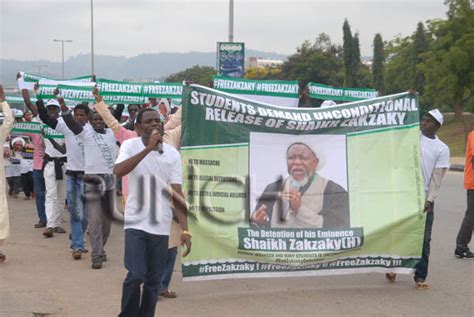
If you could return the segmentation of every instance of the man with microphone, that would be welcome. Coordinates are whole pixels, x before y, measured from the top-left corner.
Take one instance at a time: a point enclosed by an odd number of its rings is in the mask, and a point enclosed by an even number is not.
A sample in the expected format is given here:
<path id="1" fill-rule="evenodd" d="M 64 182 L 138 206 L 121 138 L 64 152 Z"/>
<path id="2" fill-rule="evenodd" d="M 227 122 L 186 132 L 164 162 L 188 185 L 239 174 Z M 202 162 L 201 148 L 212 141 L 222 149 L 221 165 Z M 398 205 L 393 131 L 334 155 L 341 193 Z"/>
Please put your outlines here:
<path id="1" fill-rule="evenodd" d="M 137 115 L 135 126 L 141 137 L 125 140 L 122 145 L 113 171 L 118 178 L 128 175 L 129 185 L 129 190 L 124 213 L 125 245 L 124 263 L 128 273 L 123 285 L 121 312 L 119 316 L 154 316 L 161 277 L 167 256 L 171 221 L 173 217 L 172 204 L 176 212 L 176 216 L 182 229 L 181 242 L 187 247 L 183 257 L 190 253 L 191 243 L 191 235 L 188 231 L 187 222 L 187 208 L 181 186 L 182 178 L 181 158 L 177 150 L 162 141 L 163 123 L 162 125 L 158 111 L 149 108 L 141 110 Z"/>

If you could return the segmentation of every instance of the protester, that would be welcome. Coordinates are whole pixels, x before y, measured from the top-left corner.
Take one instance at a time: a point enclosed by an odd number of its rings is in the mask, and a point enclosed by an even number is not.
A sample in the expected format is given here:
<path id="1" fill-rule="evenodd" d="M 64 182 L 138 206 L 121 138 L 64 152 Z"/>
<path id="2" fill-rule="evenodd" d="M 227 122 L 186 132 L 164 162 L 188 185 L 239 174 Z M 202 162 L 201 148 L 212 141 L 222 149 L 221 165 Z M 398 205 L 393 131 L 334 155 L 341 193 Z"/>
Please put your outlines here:
<path id="1" fill-rule="evenodd" d="M 154 109 L 144 109 L 139 112 L 137 116 L 136 128 L 141 132 L 141 137 L 127 140 L 123 143 L 113 172 L 119 177 L 129 174 L 129 193 L 125 209 L 125 267 L 129 271 L 123 284 L 122 301 L 120 316 L 154 316 L 161 278 L 166 259 L 168 247 L 168 239 L 172 217 L 171 204 L 167 196 L 170 184 L 172 189 L 171 195 L 178 220 L 182 229 L 181 240 L 186 245 L 187 249 L 183 257 L 189 253 L 191 245 L 191 235 L 187 230 L 186 205 L 181 187 L 182 178 L 181 161 L 179 153 L 172 147 L 165 143 L 161 146 L 162 136 L 159 131 L 162 127 L 159 114 Z M 145 202 L 142 195 L 143 187 L 148 185 L 154 186 L 153 196 Z M 142 182 L 146 178 L 151 183 Z M 143 283 L 143 291 L 140 290 Z M 160 219 L 157 221 L 158 214 Z"/>
<path id="2" fill-rule="evenodd" d="M 92 251 L 91 256 L 93 269 L 101 269 L 103 264 L 107 259 L 104 248 L 110 234 L 111 224 L 113 217 L 115 181 L 113 175 L 113 169 L 117 151 L 117 147 L 115 137 L 111 129 L 105 127 L 104 121 L 100 115 L 95 112 L 90 115 L 90 125 L 82 125 L 75 121 L 69 110 L 62 99 L 60 99 L 64 122 L 71 131 L 83 141 L 84 145 L 84 154 L 85 160 L 83 181 L 84 185 L 85 208 L 88 219 L 88 229 L 91 242 Z M 101 99 L 96 102 L 103 101 Z"/>
<path id="3" fill-rule="evenodd" d="M 45 152 L 45 146 L 41 134 L 29 133 L 24 134 L 29 136 L 32 141 L 34 148 L 32 167 L 33 169 L 33 182 L 35 193 L 35 200 L 37 212 L 39 220 L 34 226 L 36 228 L 42 228 L 46 227 L 47 222 L 45 208 L 45 183 L 43 175 L 43 160 Z M 26 89 L 22 89 L 22 94 L 24 102 L 30 110 L 33 116 L 32 122 L 39 122 L 37 106 L 31 102 L 28 90 Z"/>
<path id="4" fill-rule="evenodd" d="M 23 191 L 25 195 L 25 200 L 30 200 L 34 190 L 33 175 L 33 164 L 34 148 L 32 144 L 26 141 L 22 149 L 21 154 L 22 159 L 21 162 L 21 184 Z"/>
<path id="5" fill-rule="evenodd" d="M 0 246 L 2 246 L 5 240 L 9 235 L 9 218 L 8 209 L 5 186 L 4 161 L 0 159 Z M 0 85 L 0 107 L 2 111 L 4 116 L 4 120 L 2 125 L 0 129 L 0 142 L 3 143 L 6 139 L 9 134 L 13 124 L 14 120 L 12 112 L 7 102 L 6 101 L 2 85 Z M 0 249 L 0 264 L 6 260 L 6 256 Z"/>
<path id="6" fill-rule="evenodd" d="M 466 146 L 466 155 L 464 173 L 464 187 L 467 193 L 467 208 L 456 239 L 456 248 L 453 254 L 458 258 L 464 259 L 462 258 L 474 259 L 474 253 L 470 251 L 469 246 L 474 228 L 474 174 L 473 170 L 474 164 L 474 130 L 469 134 Z"/>
<path id="7" fill-rule="evenodd" d="M 450 165 L 449 162 L 450 155 L 448 146 L 437 137 L 436 133 L 442 125 L 444 120 L 441 112 L 437 109 L 433 109 L 424 116 L 421 123 L 421 133 L 420 140 L 421 150 L 422 170 L 424 181 L 424 187 L 426 195 L 426 199 L 423 211 L 426 215 L 426 221 L 424 235 L 422 255 L 420 262 L 417 264 L 414 276 L 414 280 L 416 284 L 416 288 L 422 290 L 429 289 L 429 285 L 425 281 L 427 277 L 430 251 L 431 234 L 434 216 L 434 201 L 438 194 L 441 183 L 444 176 Z M 389 282 L 393 283 L 396 277 L 396 273 L 387 273 L 386 276 Z"/>
<path id="8" fill-rule="evenodd" d="M 20 191 L 21 185 L 22 160 L 21 152 L 25 141 L 19 137 L 12 140 L 10 150 L 8 156 L 9 163 L 6 166 L 5 172 L 8 184 L 9 184 L 9 196 L 17 200 Z"/>
<path id="9" fill-rule="evenodd" d="M 45 107 L 39 102 L 38 109 L 40 118 L 43 122 L 56 131 L 64 135 L 67 151 L 66 180 L 66 194 L 67 204 L 70 214 L 71 235 L 72 249 L 72 256 L 76 261 L 82 257 L 82 252 L 86 251 L 84 244 L 84 233 L 86 226 L 86 221 L 84 216 L 83 199 L 83 189 L 84 163 L 84 145 L 81 139 L 74 134 L 67 126 L 62 117 L 57 119 L 49 116 Z M 74 109 L 74 120 L 82 126 L 86 125 L 88 121 L 89 107 L 85 104 L 78 104 Z"/>
<path id="10" fill-rule="evenodd" d="M 32 112 L 27 110 L 27 111 L 24 112 L 23 118 L 25 122 L 31 122 L 33 118 L 33 116 Z"/>
<path id="11" fill-rule="evenodd" d="M 44 176 L 46 188 L 46 193 L 45 208 L 47 220 L 47 229 L 42 233 L 45 237 L 49 238 L 53 236 L 54 232 L 59 233 L 67 233 L 60 225 L 60 217 L 65 199 L 65 186 L 64 182 L 65 164 L 67 161 L 65 143 L 64 139 L 57 138 L 57 139 L 52 138 L 47 131 L 43 130 L 45 147 L 44 164 Z M 46 105 L 48 116 L 56 119 L 59 117 L 60 105 L 56 99 L 50 99 Z M 38 99 L 37 104 L 38 107 L 43 104 L 43 100 Z"/>
<path id="12" fill-rule="evenodd" d="M 134 131 L 134 127 L 136 115 L 140 109 L 140 105 L 136 104 L 129 104 L 127 108 L 129 115 L 128 119 L 123 125 L 124 128 L 130 130 Z"/>
<path id="13" fill-rule="evenodd" d="M 173 219 L 171 226 L 167 257 L 163 275 L 160 284 L 160 295 L 164 297 L 171 298 L 177 297 L 177 294 L 169 289 L 169 285 L 171 280 L 177 254 L 177 248 L 180 243 L 181 230 L 179 224 Z M 102 116 L 107 126 L 111 128 L 118 142 L 122 144 L 125 140 L 138 137 L 139 135 L 139 131 L 131 131 L 120 125 L 119 123 L 108 110 L 108 106 L 102 101 L 94 105 L 95 110 Z M 178 115 L 173 115 L 168 123 L 169 123 L 170 130 L 166 131 L 166 125 L 165 128 L 165 133 L 163 137 L 163 141 L 178 149 L 179 145 L 181 126 L 180 112 Z M 128 193 L 128 177 L 124 175 L 122 185 L 123 201 L 126 201 Z M 96 87 L 93 92 L 94 96 L 99 96 L 99 92 Z"/>

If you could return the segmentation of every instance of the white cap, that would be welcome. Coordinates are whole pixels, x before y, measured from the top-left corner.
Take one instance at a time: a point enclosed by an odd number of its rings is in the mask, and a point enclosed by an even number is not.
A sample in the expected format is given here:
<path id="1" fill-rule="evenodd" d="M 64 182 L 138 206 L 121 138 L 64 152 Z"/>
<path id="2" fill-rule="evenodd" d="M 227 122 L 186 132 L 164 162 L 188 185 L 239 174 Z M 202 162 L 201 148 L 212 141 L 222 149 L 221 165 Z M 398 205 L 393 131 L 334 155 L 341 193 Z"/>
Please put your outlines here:
<path id="1" fill-rule="evenodd" d="M 18 142 L 20 142 L 24 148 L 26 142 L 25 141 L 24 139 L 20 137 L 17 137 L 13 139 L 11 143 L 13 145 Z"/>
<path id="2" fill-rule="evenodd" d="M 326 100 L 321 104 L 320 108 L 327 108 L 332 107 L 337 105 L 336 102 L 335 102 L 331 100 Z"/>
<path id="3" fill-rule="evenodd" d="M 23 111 L 19 109 L 14 109 L 14 116 L 15 118 L 19 118 L 23 117 Z"/>
<path id="4" fill-rule="evenodd" d="M 442 113 L 437 109 L 433 109 L 428 112 L 440 125 L 442 125 L 444 120 Z"/>
<path id="5" fill-rule="evenodd" d="M 47 102 L 46 106 L 48 107 L 49 106 L 55 106 L 59 108 L 60 106 L 59 102 L 55 99 L 51 99 Z"/>

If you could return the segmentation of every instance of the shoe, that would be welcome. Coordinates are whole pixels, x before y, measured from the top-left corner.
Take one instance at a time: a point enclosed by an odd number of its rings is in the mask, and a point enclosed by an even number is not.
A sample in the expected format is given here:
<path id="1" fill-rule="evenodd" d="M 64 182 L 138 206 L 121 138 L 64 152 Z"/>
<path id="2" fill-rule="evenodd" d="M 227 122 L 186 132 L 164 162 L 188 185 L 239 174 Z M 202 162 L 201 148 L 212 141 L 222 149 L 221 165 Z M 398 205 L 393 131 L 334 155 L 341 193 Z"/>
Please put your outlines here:
<path id="1" fill-rule="evenodd" d="M 59 233 L 66 233 L 66 230 L 63 228 L 59 226 L 58 226 L 54 228 L 54 232 Z"/>
<path id="2" fill-rule="evenodd" d="M 35 224 L 34 227 L 35 228 L 42 228 L 46 227 L 46 223 L 39 222 Z"/>
<path id="3" fill-rule="evenodd" d="M 0 253 L 0 263 L 1 263 L 5 262 L 6 258 L 6 256 L 1 250 Z"/>
<path id="4" fill-rule="evenodd" d="M 75 250 L 77 251 L 73 251 L 72 256 L 75 260 L 77 260 L 81 259 L 82 255 L 82 251 L 80 250 Z"/>
<path id="5" fill-rule="evenodd" d="M 389 283 L 393 284 L 394 282 L 395 284 L 396 274 L 397 273 L 386 273 L 385 276 Z"/>
<path id="6" fill-rule="evenodd" d="M 101 261 L 103 262 L 107 262 L 107 255 L 104 253 L 101 257 Z"/>
<path id="7" fill-rule="evenodd" d="M 159 295 L 166 298 L 176 298 L 177 296 L 178 295 L 174 292 L 168 289 L 167 289 L 163 291 L 161 291 L 160 290 Z"/>
<path id="8" fill-rule="evenodd" d="M 82 251 L 80 252 L 84 253 L 88 253 L 89 252 L 88 249 L 84 248 L 80 250 Z"/>
<path id="9" fill-rule="evenodd" d="M 414 282 L 416 283 L 416 289 L 419 290 L 426 290 L 430 289 L 430 286 L 423 280 L 418 280 Z"/>
<path id="10" fill-rule="evenodd" d="M 100 260 L 95 260 L 97 261 L 93 261 L 91 266 L 93 270 L 94 269 L 101 269 L 102 267 L 102 261 Z"/>
<path id="11" fill-rule="evenodd" d="M 462 259 L 464 258 L 473 259 L 474 257 L 474 253 L 473 253 L 469 250 L 463 251 L 456 249 L 454 252 L 455 257 Z"/>
<path id="12" fill-rule="evenodd" d="M 54 229 L 50 227 L 48 228 L 43 232 L 43 236 L 45 236 L 47 238 L 53 237 L 54 231 Z"/>

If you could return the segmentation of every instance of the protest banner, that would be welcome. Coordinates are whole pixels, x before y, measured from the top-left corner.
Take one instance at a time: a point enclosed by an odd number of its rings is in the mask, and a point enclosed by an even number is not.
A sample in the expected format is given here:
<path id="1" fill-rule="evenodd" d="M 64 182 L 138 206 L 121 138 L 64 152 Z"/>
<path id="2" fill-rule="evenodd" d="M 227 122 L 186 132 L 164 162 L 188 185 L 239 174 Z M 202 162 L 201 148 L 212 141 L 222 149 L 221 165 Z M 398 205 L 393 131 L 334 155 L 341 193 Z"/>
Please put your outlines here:
<path id="1" fill-rule="evenodd" d="M 234 78 L 219 76 L 213 76 L 213 84 L 215 89 L 236 95 L 240 97 L 247 98 L 251 100 L 262 102 L 284 107 L 297 107 L 299 100 L 299 86 L 297 81 L 260 80 L 254 80 Z"/>
<path id="2" fill-rule="evenodd" d="M 14 122 L 11 133 L 16 134 L 26 133 L 39 134 L 43 134 L 44 137 L 50 139 L 60 139 L 64 138 L 64 135 L 58 132 L 46 125 L 38 122 Z"/>
<path id="3" fill-rule="evenodd" d="M 33 90 L 36 83 L 40 83 L 44 85 L 48 85 L 55 86 L 59 83 L 70 84 L 74 83 L 78 83 L 91 82 L 92 80 L 92 76 L 83 76 L 66 79 L 63 80 L 55 79 L 38 75 L 31 74 L 21 71 L 20 72 L 19 72 L 21 76 L 18 80 L 18 86 L 20 90 L 24 89 Z"/>
<path id="4" fill-rule="evenodd" d="M 238 78 L 243 78 L 244 74 L 245 58 L 245 44 L 240 42 L 217 42 L 217 66 L 218 74 L 222 76 Z"/>
<path id="5" fill-rule="evenodd" d="M 337 88 L 332 86 L 316 83 L 309 82 L 307 86 L 311 98 L 324 100 L 343 101 L 354 101 L 375 98 L 379 95 L 374 89 L 362 88 Z"/>
<path id="6" fill-rule="evenodd" d="M 121 103 L 128 104 L 142 104 L 148 101 L 148 98 L 164 98 L 181 99 L 183 86 L 182 82 L 176 83 L 146 83 L 118 81 L 98 78 L 95 82 L 58 82 L 54 84 L 44 81 L 39 81 L 39 88 L 37 94 L 38 98 L 54 98 L 53 91 L 58 88 L 62 97 L 69 100 L 77 102 L 94 102 L 95 100 L 92 94 L 93 87 L 96 85 L 104 101 L 109 104 L 117 104 Z"/>
<path id="7" fill-rule="evenodd" d="M 248 100 L 201 86 L 191 85 L 183 91 L 182 153 L 184 181 L 183 188 L 189 207 L 188 224 L 193 236 L 193 247 L 191 253 L 181 261 L 184 280 L 323 275 L 375 272 L 412 273 L 421 256 L 425 220 L 422 211 L 425 197 L 420 162 L 419 127 L 419 110 L 417 97 L 405 93 L 350 103 L 327 109 L 280 108 Z"/>

